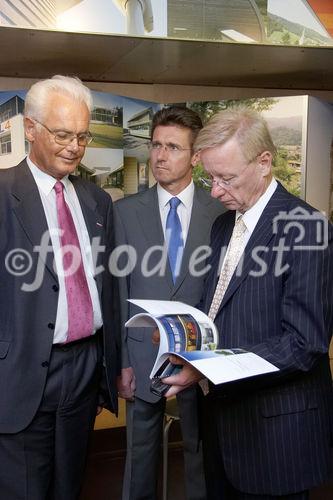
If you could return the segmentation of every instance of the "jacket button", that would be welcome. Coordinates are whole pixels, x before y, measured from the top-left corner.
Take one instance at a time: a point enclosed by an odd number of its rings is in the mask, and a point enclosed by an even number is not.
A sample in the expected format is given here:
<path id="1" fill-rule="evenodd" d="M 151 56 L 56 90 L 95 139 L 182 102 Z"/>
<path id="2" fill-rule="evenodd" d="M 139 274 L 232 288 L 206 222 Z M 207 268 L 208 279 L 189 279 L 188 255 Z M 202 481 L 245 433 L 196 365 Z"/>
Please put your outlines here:
<path id="1" fill-rule="evenodd" d="M 45 361 L 41 363 L 41 366 L 44 367 L 48 367 L 49 366 L 49 362 L 47 361 Z"/>
<path id="2" fill-rule="evenodd" d="M 58 285 L 54 285 L 53 284 L 52 289 L 54 292 L 58 292 L 59 290 L 59 289 Z"/>
<path id="3" fill-rule="evenodd" d="M 55 328 L 55 327 L 54 323 L 49 323 L 48 326 L 49 329 L 54 330 Z"/>

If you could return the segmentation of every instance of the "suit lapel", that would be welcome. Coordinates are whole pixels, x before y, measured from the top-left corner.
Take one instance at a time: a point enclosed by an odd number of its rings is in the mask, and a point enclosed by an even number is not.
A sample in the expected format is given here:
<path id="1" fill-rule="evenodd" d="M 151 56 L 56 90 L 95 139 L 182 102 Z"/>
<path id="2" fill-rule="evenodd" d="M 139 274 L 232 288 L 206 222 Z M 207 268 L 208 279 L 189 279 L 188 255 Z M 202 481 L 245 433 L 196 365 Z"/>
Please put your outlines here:
<path id="1" fill-rule="evenodd" d="M 144 235 L 146 239 L 150 245 L 154 245 L 159 244 L 163 245 L 164 241 L 164 237 L 163 230 L 161 222 L 158 202 L 157 189 L 155 184 L 151 189 L 145 191 L 139 200 L 138 213 L 138 219 L 141 225 Z"/>
<path id="2" fill-rule="evenodd" d="M 106 229 L 105 226 L 106 222 L 98 211 L 98 206 L 90 191 L 80 178 L 75 176 L 70 176 L 69 178 L 73 185 L 79 200 L 82 212 L 88 232 L 92 249 L 96 248 L 93 243 L 94 238 L 98 245 L 105 245 L 105 233 Z M 99 294 L 101 294 L 102 284 L 102 273 L 97 273 L 96 277 L 96 281 Z M 103 260 L 102 252 L 98 252 L 98 253 L 95 265 L 96 270 L 102 264 Z M 93 260 L 95 263 L 95 259 L 93 255 Z"/>
<path id="3" fill-rule="evenodd" d="M 104 221 L 102 216 L 98 213 L 96 200 L 92 196 L 90 192 L 83 183 L 79 177 L 69 176 L 70 180 L 74 187 L 79 200 L 83 215 L 85 220 L 89 235 L 91 240 L 95 237 L 101 237 L 101 230 L 104 226 Z"/>
<path id="4" fill-rule="evenodd" d="M 209 310 L 209 308 L 211 303 L 214 295 L 220 272 L 220 266 L 222 262 L 221 257 L 221 253 L 224 252 L 224 256 L 232 234 L 235 218 L 235 211 L 227 211 L 223 216 L 219 230 L 220 231 L 216 234 L 217 242 L 216 244 L 215 239 L 211 242 L 213 253 L 211 261 L 211 269 L 206 281 L 207 292 L 206 295 L 206 303 Z M 222 257 L 223 260 L 223 254 Z"/>
<path id="5" fill-rule="evenodd" d="M 274 237 L 273 228 L 273 222 L 274 218 L 281 210 L 286 209 L 286 195 L 289 196 L 288 192 L 278 183 L 278 187 L 269 201 L 260 217 L 256 226 L 246 246 L 243 256 L 243 260 L 241 272 L 238 276 L 236 272 L 232 277 L 224 296 L 219 310 L 224 307 L 224 306 L 236 291 L 240 285 L 248 276 L 253 266 L 253 249 L 260 247 L 268 247 L 270 240 Z"/>
<path id="6" fill-rule="evenodd" d="M 13 209 L 20 223 L 24 230 L 31 245 L 31 249 L 41 244 L 43 236 L 48 231 L 48 227 L 44 210 L 37 186 L 26 162 L 25 159 L 16 170 L 16 176 L 13 185 L 12 194 L 16 201 Z M 81 207 L 91 242 L 94 237 L 99 238 L 99 243 L 103 244 L 104 233 L 103 229 L 104 225 L 104 220 L 97 212 L 97 203 L 91 195 L 89 190 L 85 188 L 80 178 L 70 175 L 70 179 L 76 191 Z M 50 239 L 46 242 L 52 249 L 45 254 L 42 249 L 38 254 L 46 267 L 53 276 L 57 280 L 56 274 L 53 268 L 54 256 Z M 102 273 L 96 276 L 99 292 L 101 287 L 101 279 Z M 96 268 L 103 256 L 99 252 Z"/>
<path id="7" fill-rule="evenodd" d="M 48 227 L 42 203 L 36 183 L 25 160 L 16 168 L 15 179 L 13 184 L 12 195 L 15 201 L 13 210 L 26 235 L 31 247 L 31 251 L 42 244 L 47 245 L 52 248 L 45 253 L 42 247 L 39 253 L 39 257 L 53 277 L 58 280 L 53 268 L 54 256 L 50 239 L 43 240 L 43 236 L 47 235 Z"/>
<path id="8" fill-rule="evenodd" d="M 152 188 L 148 190 L 140 197 L 138 209 L 138 219 L 141 225 L 143 233 L 148 244 L 147 249 L 157 245 L 163 246 L 165 242 L 163 230 L 160 215 L 157 191 L 157 185 L 155 184 Z M 171 289 L 174 287 L 173 281 L 168 259 L 167 258 L 165 276 Z M 160 252 L 154 252 L 151 257 L 152 267 L 160 262 L 161 254 Z"/>
<path id="9" fill-rule="evenodd" d="M 195 187 L 190 223 L 187 237 L 183 255 L 180 273 L 174 286 L 175 291 L 180 287 L 190 271 L 189 266 L 191 257 L 196 249 L 202 245 L 203 238 L 202 231 L 211 224 L 209 215 L 207 209 L 207 205 L 212 201 L 210 199 L 204 196 L 201 190 Z"/>

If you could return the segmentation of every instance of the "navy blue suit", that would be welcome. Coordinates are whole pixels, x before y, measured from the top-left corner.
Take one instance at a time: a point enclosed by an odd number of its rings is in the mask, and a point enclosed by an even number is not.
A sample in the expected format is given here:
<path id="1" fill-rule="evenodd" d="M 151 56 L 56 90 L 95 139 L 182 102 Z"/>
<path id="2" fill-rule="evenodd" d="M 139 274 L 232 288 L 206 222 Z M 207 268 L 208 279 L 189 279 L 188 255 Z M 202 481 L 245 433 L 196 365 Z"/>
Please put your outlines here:
<path id="1" fill-rule="evenodd" d="M 314 221 L 300 219 L 305 210 L 316 216 L 314 209 L 301 200 L 291 195 L 279 184 L 263 212 L 245 249 L 242 272 L 232 277 L 215 319 L 220 336 L 219 347 L 241 347 L 256 353 L 281 369 L 277 374 L 261 376 L 241 382 L 212 387 L 206 399 L 207 407 L 206 440 L 209 498 L 219 498 L 219 472 L 223 466 L 227 477 L 237 490 L 253 494 L 287 495 L 309 489 L 326 480 L 330 467 L 330 445 L 332 441 L 332 420 L 333 400 L 331 376 L 329 366 L 328 349 L 333 327 L 333 262 L 332 227 L 329 223 L 325 238 L 327 245 L 317 244 L 316 225 Z M 218 218 L 213 226 L 211 243 L 213 251 L 210 261 L 212 268 L 207 278 L 201 306 L 204 311 L 208 312 L 216 286 L 218 265 L 221 249 L 228 246 L 235 219 L 235 212 L 229 211 Z M 295 224 L 289 225 L 284 215 L 276 226 L 274 221 L 281 211 L 291 212 L 295 210 L 294 219 L 298 217 L 304 229 L 302 236 Z M 278 247 L 280 241 L 285 247 L 280 265 Z M 304 246 L 303 250 L 297 249 L 300 244 Z"/>

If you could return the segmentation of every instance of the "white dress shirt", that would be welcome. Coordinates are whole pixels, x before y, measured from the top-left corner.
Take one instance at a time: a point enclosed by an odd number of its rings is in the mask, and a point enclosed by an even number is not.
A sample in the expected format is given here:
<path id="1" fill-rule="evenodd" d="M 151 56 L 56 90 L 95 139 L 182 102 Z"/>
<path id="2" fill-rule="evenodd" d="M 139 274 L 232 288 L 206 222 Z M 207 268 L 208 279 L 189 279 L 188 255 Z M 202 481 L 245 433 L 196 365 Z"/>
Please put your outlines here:
<path id="1" fill-rule="evenodd" d="M 189 185 L 182 191 L 176 196 L 181 202 L 178 206 L 177 211 L 180 221 L 182 229 L 182 234 L 184 245 L 185 246 L 189 228 L 193 203 L 194 191 L 194 184 L 192 180 Z M 169 202 L 174 196 L 172 195 L 157 183 L 157 191 L 160 214 L 161 220 L 164 236 L 166 239 L 166 222 L 170 207 Z"/>
<path id="2" fill-rule="evenodd" d="M 41 170 L 27 157 L 27 162 L 31 172 L 37 185 L 43 206 L 49 231 L 54 254 L 54 265 L 57 272 L 59 284 L 59 293 L 57 313 L 54 334 L 54 343 L 64 343 L 67 337 L 68 323 L 68 316 L 67 303 L 61 247 L 58 231 L 58 226 L 56 202 L 56 194 L 53 188 L 57 180 Z M 90 293 L 93 307 L 93 324 L 94 330 L 92 334 L 96 332 L 103 324 L 100 303 L 95 279 L 94 278 L 94 268 L 89 235 L 84 219 L 79 201 L 73 185 L 68 178 L 68 175 L 61 179 L 64 186 L 64 197 L 73 218 L 81 249 L 83 264 Z"/>
<path id="3" fill-rule="evenodd" d="M 271 198 L 275 191 L 277 187 L 277 182 L 273 177 L 272 180 L 264 193 L 257 201 L 253 206 L 244 213 L 236 211 L 235 220 L 236 220 L 241 216 L 246 227 L 246 231 L 244 236 L 243 245 L 244 248 L 242 253 L 243 253 L 248 242 L 267 204 Z M 221 267 L 220 273 L 223 268 L 224 263 L 229 251 L 229 244 Z"/>

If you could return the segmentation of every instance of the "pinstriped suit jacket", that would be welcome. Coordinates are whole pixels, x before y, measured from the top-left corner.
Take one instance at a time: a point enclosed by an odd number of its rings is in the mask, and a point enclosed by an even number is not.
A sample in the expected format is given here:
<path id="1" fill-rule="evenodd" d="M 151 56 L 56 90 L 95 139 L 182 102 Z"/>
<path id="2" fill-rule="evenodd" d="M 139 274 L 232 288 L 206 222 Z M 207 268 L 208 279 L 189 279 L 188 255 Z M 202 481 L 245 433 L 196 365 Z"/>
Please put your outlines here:
<path id="1" fill-rule="evenodd" d="M 219 439 L 218 445 L 227 475 L 237 489 L 254 494 L 287 494 L 308 489 L 325 480 L 330 468 L 330 440 L 332 436 L 332 416 L 333 406 L 332 385 L 327 352 L 333 328 L 333 262 L 332 225 L 328 226 L 326 247 L 319 249 L 317 244 L 318 236 L 315 221 L 301 220 L 304 231 L 295 225 L 289 225 L 284 216 L 275 227 L 273 220 L 282 211 L 302 210 L 315 214 L 314 209 L 301 200 L 291 195 L 279 184 L 263 213 L 245 249 L 242 272 L 232 278 L 215 320 L 220 336 L 220 347 L 242 347 L 258 354 L 280 368 L 280 373 L 213 388 L 209 397 L 213 406 Z M 207 278 L 201 307 L 208 312 L 217 281 L 217 271 L 221 248 L 227 246 L 233 229 L 235 213 L 230 211 L 217 218 L 212 230 L 212 268 Z M 278 251 L 279 242 L 284 244 L 284 252 Z M 218 442 L 215 435 L 211 442 Z M 303 244 L 304 250 L 296 249 Z"/>

